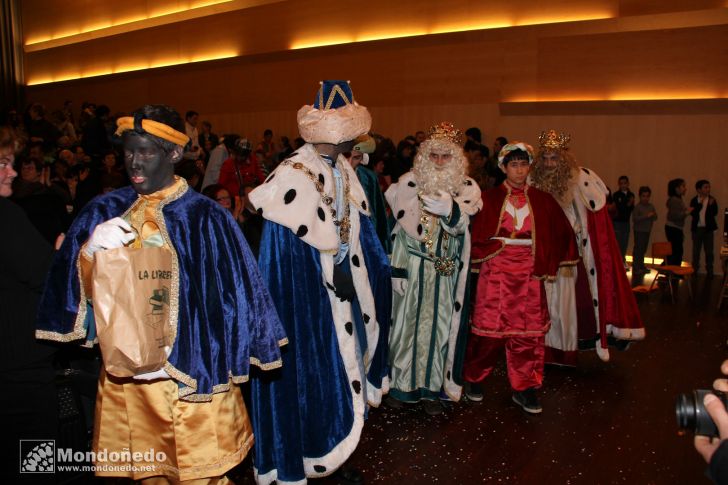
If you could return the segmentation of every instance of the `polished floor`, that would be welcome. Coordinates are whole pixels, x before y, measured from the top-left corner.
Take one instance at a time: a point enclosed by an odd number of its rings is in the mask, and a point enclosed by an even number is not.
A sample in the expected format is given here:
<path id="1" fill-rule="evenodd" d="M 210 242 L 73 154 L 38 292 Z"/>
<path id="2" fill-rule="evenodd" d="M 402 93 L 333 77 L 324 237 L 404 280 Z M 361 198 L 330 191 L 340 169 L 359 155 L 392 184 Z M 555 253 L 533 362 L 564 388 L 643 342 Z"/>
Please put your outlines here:
<path id="1" fill-rule="evenodd" d="M 488 379 L 484 401 L 479 403 L 463 402 L 454 404 L 441 416 L 429 417 L 418 407 L 402 410 L 382 408 L 372 410 L 364 429 L 361 442 L 350 462 L 362 471 L 368 483 L 422 483 L 464 484 L 475 483 L 561 484 L 710 484 L 704 474 L 705 464 L 693 448 L 692 436 L 678 434 L 673 403 L 680 392 L 709 387 L 718 374 L 721 362 L 728 357 L 728 300 L 719 312 L 716 307 L 721 277 L 708 280 L 698 276 L 693 282 L 694 300 L 690 301 L 684 282 L 680 284 L 676 304 L 672 303 L 667 292 L 637 295 L 648 334 L 645 341 L 633 345 L 625 352 L 612 351 L 610 363 L 601 362 L 593 352 L 583 353 L 577 369 L 548 368 L 541 394 L 544 413 L 538 416 L 528 416 L 512 403 L 504 366 Z M 319 482 L 337 483 L 334 477 Z"/>

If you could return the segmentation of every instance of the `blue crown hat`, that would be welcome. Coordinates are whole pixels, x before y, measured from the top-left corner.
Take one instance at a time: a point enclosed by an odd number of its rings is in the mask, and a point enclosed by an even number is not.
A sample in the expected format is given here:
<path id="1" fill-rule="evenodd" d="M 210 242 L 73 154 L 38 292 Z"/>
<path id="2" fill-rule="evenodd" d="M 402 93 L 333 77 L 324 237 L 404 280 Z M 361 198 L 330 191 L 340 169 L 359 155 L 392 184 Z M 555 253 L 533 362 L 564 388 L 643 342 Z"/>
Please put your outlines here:
<path id="1" fill-rule="evenodd" d="M 316 109 L 322 110 L 336 109 L 353 103 L 354 100 L 349 81 L 339 80 L 326 80 L 321 82 L 321 86 L 317 93 L 313 106 Z"/>

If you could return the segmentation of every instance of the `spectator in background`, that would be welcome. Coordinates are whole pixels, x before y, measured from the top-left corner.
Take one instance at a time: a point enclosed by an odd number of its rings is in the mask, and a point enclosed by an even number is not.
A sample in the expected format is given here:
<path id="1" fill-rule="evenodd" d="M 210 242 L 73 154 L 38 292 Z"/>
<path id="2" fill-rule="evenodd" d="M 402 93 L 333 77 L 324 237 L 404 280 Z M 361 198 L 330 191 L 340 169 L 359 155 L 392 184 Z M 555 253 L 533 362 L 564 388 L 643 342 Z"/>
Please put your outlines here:
<path id="1" fill-rule="evenodd" d="M 226 134 L 220 139 L 220 143 L 211 151 L 206 167 L 201 189 L 204 190 L 207 186 L 215 184 L 219 182 L 221 168 L 224 163 L 231 155 L 231 150 L 235 143 L 240 137 L 236 134 Z"/>
<path id="2" fill-rule="evenodd" d="M 278 150 L 274 141 L 273 140 L 273 133 L 271 129 L 266 129 L 263 136 L 263 140 L 259 142 L 255 149 L 255 156 L 260 163 L 265 173 L 268 173 L 275 168 L 275 155 L 277 154 Z"/>
<path id="3" fill-rule="evenodd" d="M 200 193 L 204 173 L 203 169 L 201 170 L 197 161 L 191 160 L 183 160 L 175 164 L 174 170 L 175 174 L 185 179 L 190 188 Z"/>
<path id="4" fill-rule="evenodd" d="M 240 138 L 235 143 L 231 151 L 231 156 L 224 163 L 221 169 L 219 183 L 225 187 L 231 194 L 240 196 L 241 198 L 245 196 L 243 189 L 244 185 L 257 185 L 263 183 L 265 176 L 258 161 L 251 154 L 251 144 L 246 138 Z"/>
<path id="5" fill-rule="evenodd" d="M 201 194 L 214 200 L 224 208 L 229 211 L 238 224 L 246 239 L 251 250 L 257 259 L 260 246 L 260 241 L 262 232 L 263 218 L 255 210 L 250 203 L 247 196 L 253 188 L 252 184 L 244 186 L 244 197 L 232 196 L 220 183 L 207 186 Z"/>
<path id="6" fill-rule="evenodd" d="M 650 271 L 644 266 L 644 257 L 648 246 L 653 223 L 657 218 L 655 207 L 650 203 L 651 189 L 646 186 L 641 186 L 638 191 L 639 197 L 639 203 L 635 204 L 632 214 L 632 218 L 634 231 L 634 239 L 632 273 L 633 277 L 638 277 L 649 273 Z"/>
<path id="7" fill-rule="evenodd" d="M 71 147 L 71 152 L 72 150 L 75 160 L 75 162 L 71 164 L 71 166 L 83 164 L 90 163 L 91 159 L 86 153 L 82 145 L 76 144 Z"/>
<path id="8" fill-rule="evenodd" d="M 28 113 L 29 119 L 26 128 L 30 142 L 41 142 L 44 148 L 48 150 L 54 147 L 57 140 L 61 135 L 60 131 L 49 121 L 45 117 L 45 112 L 44 107 L 40 104 L 36 103 L 30 106 Z"/>
<path id="9" fill-rule="evenodd" d="M 505 173 L 499 168 L 498 161 L 498 157 L 501 150 L 508 142 L 507 138 L 500 136 L 494 140 L 493 147 L 493 151 L 490 158 L 488 157 L 487 169 L 489 176 L 493 178 L 493 185 L 496 186 L 500 185 L 506 178 Z"/>
<path id="10" fill-rule="evenodd" d="M 89 156 L 93 161 L 99 162 L 104 155 L 111 147 L 110 138 L 106 124 L 109 119 L 110 111 L 109 107 L 105 105 L 100 105 L 95 109 L 95 114 L 85 123 L 81 143 L 85 154 Z"/>
<path id="11" fill-rule="evenodd" d="M 424 131 L 417 131 L 415 134 L 415 142 L 417 147 L 419 147 L 421 143 L 425 141 L 427 137 Z"/>
<path id="12" fill-rule="evenodd" d="M 74 165 L 76 164 L 76 159 L 72 151 L 68 149 L 64 149 L 58 152 L 58 160 L 62 160 L 66 162 L 68 164 L 69 168 Z"/>
<path id="13" fill-rule="evenodd" d="M 277 157 L 277 163 L 279 163 L 287 158 L 292 154 L 294 150 L 290 142 L 289 138 L 285 136 L 281 136 L 280 141 L 281 139 L 281 151 L 277 154 L 276 159 Z"/>
<path id="14" fill-rule="evenodd" d="M 77 138 L 75 128 L 71 120 L 65 112 L 61 110 L 55 110 L 51 115 L 51 121 L 56 127 L 59 131 L 62 137 L 67 137 L 69 142 L 75 142 Z"/>
<path id="15" fill-rule="evenodd" d="M 666 264 L 680 266 L 682 262 L 683 252 L 684 235 L 683 231 L 685 219 L 692 210 L 692 208 L 687 207 L 682 198 L 686 192 L 686 187 L 685 180 L 681 178 L 677 178 L 668 181 L 668 198 L 666 205 L 668 212 L 666 217 L 665 230 L 666 237 L 671 244 L 672 248 L 672 254 L 666 258 Z"/>
<path id="16" fill-rule="evenodd" d="M 714 252 L 714 233 L 717 228 L 716 218 L 718 211 L 718 207 L 716 199 L 710 195 L 711 185 L 708 180 L 702 179 L 695 183 L 697 195 L 690 200 L 690 207 L 692 219 L 691 224 L 691 230 L 693 245 L 693 252 L 692 263 L 696 274 L 699 269 L 701 248 L 705 250 L 705 254 L 706 274 L 708 278 L 713 278 Z"/>
<path id="17" fill-rule="evenodd" d="M 0 239 L 0 345 L 0 385 L 3 391 L 0 396 L 0 420 L 3 424 L 2 451 L 8 464 L 10 457 L 17 461 L 20 439 L 47 440 L 56 438 L 58 431 L 58 405 L 54 381 L 55 373 L 52 364 L 55 348 L 36 341 L 34 334 L 39 299 L 52 257 L 52 246 L 41 236 L 23 211 L 8 199 L 12 194 L 12 183 L 17 174 L 13 167 L 17 138 L 11 130 L 0 126 L 0 217 L 3 235 Z M 2 470 L 3 483 L 17 483 L 22 476 L 18 474 L 18 461 Z M 36 474 L 22 483 L 55 483 L 53 475 Z"/>
<path id="18" fill-rule="evenodd" d="M 43 165 L 47 163 L 45 150 L 43 142 L 38 141 L 34 141 L 29 144 L 28 149 L 28 158 Z"/>
<path id="19" fill-rule="evenodd" d="M 185 115 L 185 132 L 190 140 L 189 146 L 190 150 L 184 153 L 184 159 L 196 161 L 203 155 L 199 139 L 199 133 L 197 127 L 199 116 L 198 112 L 190 110 Z"/>
<path id="20" fill-rule="evenodd" d="M 76 192 L 77 180 L 70 175 L 71 170 L 67 162 L 60 158 L 54 162 L 50 180 L 52 189 L 60 195 L 66 206 L 66 211 L 71 217 L 74 213 L 74 201 Z"/>
<path id="21" fill-rule="evenodd" d="M 63 119 L 69 120 L 74 127 L 74 134 L 76 131 L 76 126 L 75 119 L 73 113 L 73 103 L 70 99 L 66 99 L 61 110 L 62 115 Z"/>
<path id="22" fill-rule="evenodd" d="M 488 188 L 488 175 L 486 167 L 486 162 L 482 153 L 479 149 L 469 155 L 466 152 L 466 156 L 469 160 L 469 165 L 468 174 L 478 185 L 483 192 Z"/>
<path id="23" fill-rule="evenodd" d="M 294 151 L 299 149 L 300 148 L 305 145 L 305 141 L 303 138 L 299 137 L 298 137 L 294 139 L 293 145 Z"/>
<path id="24" fill-rule="evenodd" d="M 129 184 L 128 178 L 124 170 L 120 164 L 115 151 L 109 150 L 103 157 L 100 178 L 101 193 L 106 193 Z"/>
<path id="25" fill-rule="evenodd" d="M 493 151 L 492 155 L 495 160 L 495 165 L 498 165 L 497 159 L 499 154 L 501 150 L 508 142 L 507 138 L 502 136 L 498 136 L 494 141 L 493 146 Z"/>
<path id="26" fill-rule="evenodd" d="M 212 124 L 208 121 L 203 121 L 201 124 L 202 130 L 199 134 L 198 139 L 198 146 L 202 147 L 205 151 L 205 153 L 209 153 L 212 149 L 218 145 L 219 141 L 218 136 L 212 132 Z M 208 150 L 204 147 L 208 146 L 208 142 L 211 148 Z"/>
<path id="27" fill-rule="evenodd" d="M 410 171 L 413 165 L 414 155 L 415 155 L 414 144 L 412 141 L 405 138 L 397 144 L 396 157 L 385 160 L 385 168 L 384 175 L 389 177 L 388 183 L 394 183 L 398 182 L 399 178 Z M 389 166 L 387 166 L 387 162 L 389 162 Z"/>
<path id="28" fill-rule="evenodd" d="M 482 142 L 482 134 L 480 129 L 476 127 L 471 127 L 464 132 L 467 138 L 466 145 L 468 141 L 473 143 L 478 146 L 483 155 L 485 159 L 488 159 L 490 155 L 487 147 Z"/>
<path id="29" fill-rule="evenodd" d="M 67 218 L 66 205 L 61 194 L 55 190 L 51 190 L 50 167 L 45 167 L 36 160 L 27 159 L 20 161 L 20 177 L 15 180 L 13 188 L 13 201 L 24 210 L 29 220 L 51 246 L 60 234 L 65 231 L 70 221 Z"/>
<path id="30" fill-rule="evenodd" d="M 96 107 L 95 103 L 84 101 L 81 106 L 81 111 L 78 122 L 77 129 L 77 133 L 82 133 L 88 121 L 92 119 L 95 115 Z"/>
<path id="31" fill-rule="evenodd" d="M 630 229 L 630 218 L 635 202 L 635 196 L 629 189 L 629 179 L 625 174 L 618 178 L 619 190 L 613 194 L 612 198 L 616 209 L 616 214 L 613 218 L 613 224 L 615 233 L 619 246 L 625 268 L 626 264 L 624 260 L 628 246 Z"/>

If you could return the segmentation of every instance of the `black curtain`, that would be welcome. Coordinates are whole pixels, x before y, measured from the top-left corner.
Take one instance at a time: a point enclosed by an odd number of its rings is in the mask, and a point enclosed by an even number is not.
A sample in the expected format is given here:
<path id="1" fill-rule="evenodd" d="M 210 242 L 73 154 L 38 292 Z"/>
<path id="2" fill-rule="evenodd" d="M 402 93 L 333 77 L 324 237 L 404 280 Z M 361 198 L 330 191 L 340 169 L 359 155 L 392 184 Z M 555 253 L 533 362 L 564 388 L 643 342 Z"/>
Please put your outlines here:
<path id="1" fill-rule="evenodd" d="M 0 117 L 10 108 L 22 109 L 24 102 L 23 49 L 19 4 L 18 0 L 0 0 Z"/>

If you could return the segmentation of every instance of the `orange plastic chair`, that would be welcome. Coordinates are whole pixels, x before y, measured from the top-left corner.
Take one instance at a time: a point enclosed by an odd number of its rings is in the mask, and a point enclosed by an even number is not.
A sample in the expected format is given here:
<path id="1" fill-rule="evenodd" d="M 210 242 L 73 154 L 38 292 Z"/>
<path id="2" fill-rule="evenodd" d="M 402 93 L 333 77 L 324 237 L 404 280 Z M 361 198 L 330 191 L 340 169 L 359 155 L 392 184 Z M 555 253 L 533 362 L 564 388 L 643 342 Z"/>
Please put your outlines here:
<path id="1" fill-rule="evenodd" d="M 678 281 L 680 276 L 687 284 L 689 294 L 691 301 L 693 297 L 690 278 L 694 272 L 693 266 L 671 265 L 664 264 L 660 265 L 652 263 L 645 266 L 655 270 L 657 273 L 651 284 L 650 289 L 651 290 L 659 278 L 666 279 L 670 290 L 671 300 L 675 304 L 675 289 L 673 282 Z M 664 262 L 672 253 L 672 247 L 670 242 L 656 242 L 652 244 L 651 250 L 653 261 L 656 259 L 663 259 Z"/>

